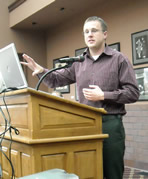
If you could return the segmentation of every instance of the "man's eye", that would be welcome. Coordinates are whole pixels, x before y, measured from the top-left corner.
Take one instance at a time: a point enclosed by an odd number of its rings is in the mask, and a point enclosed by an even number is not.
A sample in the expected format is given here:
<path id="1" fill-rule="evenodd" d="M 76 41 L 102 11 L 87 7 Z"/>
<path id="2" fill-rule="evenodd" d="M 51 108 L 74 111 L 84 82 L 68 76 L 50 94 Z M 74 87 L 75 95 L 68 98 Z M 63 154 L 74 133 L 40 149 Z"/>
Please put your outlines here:
<path id="1" fill-rule="evenodd" d="M 88 31 L 83 32 L 87 34 L 90 32 Z"/>
<path id="2" fill-rule="evenodd" d="M 97 32 L 99 30 L 95 29 L 92 29 L 91 32 Z"/>

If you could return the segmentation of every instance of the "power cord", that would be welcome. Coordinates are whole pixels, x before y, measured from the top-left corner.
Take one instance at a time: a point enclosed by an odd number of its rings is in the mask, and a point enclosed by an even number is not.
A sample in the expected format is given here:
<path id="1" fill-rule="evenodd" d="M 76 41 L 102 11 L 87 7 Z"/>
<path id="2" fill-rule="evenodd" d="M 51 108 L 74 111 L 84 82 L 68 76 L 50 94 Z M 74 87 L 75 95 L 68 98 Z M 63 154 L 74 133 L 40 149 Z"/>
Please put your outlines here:
<path id="1" fill-rule="evenodd" d="M 2 178 L 2 172 L 1 163 L 0 166 L 0 179 Z"/>
<path id="2" fill-rule="evenodd" d="M 6 109 L 7 114 L 8 116 L 8 120 L 6 117 L 5 113 L 3 111 L 1 105 L 0 107 L 0 111 L 5 122 L 5 126 L 4 130 L 0 135 L 1 140 L 0 143 L 0 150 L 2 153 L 6 158 L 8 160 L 11 167 L 12 173 L 11 179 L 15 179 L 15 173 L 13 165 L 11 159 L 11 154 L 12 138 L 12 130 L 14 130 L 16 135 L 19 135 L 19 130 L 12 126 L 11 125 L 11 117 L 6 103 L 5 98 L 5 92 L 9 90 L 9 91 L 13 89 L 13 90 L 17 88 L 10 88 L 12 89 L 2 90 L 4 91 L 0 93 L 4 93 L 3 98 L 3 102 Z M 9 158 L 2 149 L 2 143 L 4 139 L 5 135 L 8 131 L 10 135 L 9 153 Z M 0 179 L 2 176 L 2 168 L 0 164 Z"/>

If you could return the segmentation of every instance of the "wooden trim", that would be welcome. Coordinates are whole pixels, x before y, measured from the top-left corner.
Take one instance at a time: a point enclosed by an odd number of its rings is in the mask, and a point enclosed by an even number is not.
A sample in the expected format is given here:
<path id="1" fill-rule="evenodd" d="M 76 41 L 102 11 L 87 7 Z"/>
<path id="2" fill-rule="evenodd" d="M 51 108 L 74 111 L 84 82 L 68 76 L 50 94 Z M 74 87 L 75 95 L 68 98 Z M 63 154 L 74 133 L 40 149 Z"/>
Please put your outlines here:
<path id="1" fill-rule="evenodd" d="M 13 10 L 19 6 L 27 0 L 16 0 L 16 1 L 9 5 L 8 8 L 9 12 L 13 11 Z"/>
<path id="2" fill-rule="evenodd" d="M 34 139 L 20 138 L 20 141 L 17 137 L 16 139 L 14 135 L 13 137 L 13 141 L 20 142 L 27 144 L 34 144 L 49 143 L 65 142 L 77 141 L 88 140 L 97 140 L 95 139 L 104 140 L 106 138 L 110 137 L 109 136 L 108 134 L 99 134 L 95 135 L 86 135 L 82 136 L 66 137 L 51 138 L 43 139 Z M 5 139 L 10 139 L 9 137 L 5 136 Z"/>

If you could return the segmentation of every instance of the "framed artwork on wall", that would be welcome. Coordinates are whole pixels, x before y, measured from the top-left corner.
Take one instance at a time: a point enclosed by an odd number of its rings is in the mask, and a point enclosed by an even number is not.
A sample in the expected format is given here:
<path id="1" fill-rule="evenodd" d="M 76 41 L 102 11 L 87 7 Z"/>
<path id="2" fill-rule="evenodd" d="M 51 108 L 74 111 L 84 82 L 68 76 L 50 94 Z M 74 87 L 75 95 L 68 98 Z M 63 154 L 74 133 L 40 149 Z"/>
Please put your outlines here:
<path id="1" fill-rule="evenodd" d="M 79 101 L 78 93 L 77 88 L 77 84 L 75 82 L 75 100 L 78 101 Z"/>
<path id="2" fill-rule="evenodd" d="M 113 49 L 119 51 L 120 51 L 120 42 L 116 42 L 118 43 L 109 44 L 108 46 L 109 46 Z"/>
<path id="3" fill-rule="evenodd" d="M 55 90 L 63 94 L 64 93 L 70 93 L 70 85 L 66 85 L 66 86 L 61 87 L 57 87 L 53 90 Z M 69 56 L 64 56 L 66 57 L 63 57 L 53 60 L 53 68 L 57 68 L 63 66 L 67 65 L 65 64 L 67 63 L 61 63 L 60 64 L 59 59 L 63 58 L 67 58 Z"/>
<path id="4" fill-rule="evenodd" d="M 148 30 L 143 30 L 145 31 L 142 31 L 134 33 L 131 34 L 132 47 L 132 51 L 133 65 L 144 64 L 144 63 L 148 63 Z"/>
<path id="5" fill-rule="evenodd" d="M 146 68 L 139 68 L 135 69 L 134 68 L 136 77 L 138 84 L 138 86 L 140 91 L 140 95 L 139 100 L 148 100 L 148 67 L 144 67 Z"/>
<path id="6" fill-rule="evenodd" d="M 82 54 L 86 49 L 86 47 L 78 49 L 75 50 L 75 56 L 78 56 Z"/>

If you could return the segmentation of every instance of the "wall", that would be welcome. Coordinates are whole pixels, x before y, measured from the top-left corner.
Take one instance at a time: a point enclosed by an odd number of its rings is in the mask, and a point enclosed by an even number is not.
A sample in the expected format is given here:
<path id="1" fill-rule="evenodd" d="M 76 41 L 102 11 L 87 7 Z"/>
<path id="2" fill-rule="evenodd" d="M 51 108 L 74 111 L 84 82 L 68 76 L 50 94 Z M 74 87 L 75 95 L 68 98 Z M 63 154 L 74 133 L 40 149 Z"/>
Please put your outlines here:
<path id="1" fill-rule="evenodd" d="M 14 44 L 15 42 L 16 48 L 18 53 L 26 53 L 35 58 L 37 62 L 44 66 L 46 66 L 46 52 L 45 33 L 43 32 L 38 32 L 34 31 L 34 32 L 19 30 L 13 30 L 9 28 L 9 24 L 8 1 L 0 0 L 0 20 L 1 24 L 0 33 L 1 34 L 0 39 L 0 48 L 2 48 L 7 45 L 13 42 Z M 28 70 L 27 79 L 29 86 L 34 88 L 37 83 L 38 79 L 36 77 L 32 78 L 31 72 L 32 71 Z M 47 88 L 46 87 L 42 85 L 41 88 L 42 89 L 46 91 L 47 91 Z"/>
<path id="2" fill-rule="evenodd" d="M 48 67 L 52 68 L 53 62 L 52 60 L 58 58 L 65 56 L 75 56 L 75 50 L 86 46 L 83 41 L 82 29 L 84 20 L 89 16 L 97 15 L 103 18 L 107 22 L 108 26 L 108 38 L 107 43 L 110 44 L 117 42 L 120 42 L 121 52 L 128 56 L 132 64 L 131 33 L 137 32 L 148 28 L 148 24 L 147 20 L 148 14 L 148 1 L 144 0 L 140 1 L 136 0 L 134 2 L 131 0 L 126 0 L 122 1 L 116 0 L 106 1 L 105 3 L 82 14 L 78 14 L 76 19 L 71 19 L 63 24 L 59 24 L 59 26 L 54 28 L 48 32 L 47 37 L 47 61 Z M 146 139 L 148 142 L 148 133 L 145 131 L 148 131 L 148 114 L 146 110 L 148 106 L 148 102 L 143 102 L 143 106 L 141 108 L 141 103 L 137 102 L 134 106 L 132 104 L 127 106 L 127 114 L 124 120 L 125 129 L 127 133 L 126 143 L 126 147 L 125 162 L 128 166 L 131 166 L 148 170 L 148 158 L 145 156 L 148 152 L 148 147 L 146 143 Z M 75 85 L 71 86 L 71 90 L 70 94 L 65 94 L 64 97 L 70 99 L 74 100 L 75 92 L 74 86 Z M 142 65 L 134 66 L 134 68 L 148 66 L 148 64 Z M 138 150 L 137 146 L 142 146 L 144 147 Z M 139 139 L 136 139 L 138 135 Z M 142 139 L 142 141 L 139 140 Z"/>

